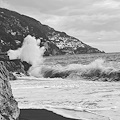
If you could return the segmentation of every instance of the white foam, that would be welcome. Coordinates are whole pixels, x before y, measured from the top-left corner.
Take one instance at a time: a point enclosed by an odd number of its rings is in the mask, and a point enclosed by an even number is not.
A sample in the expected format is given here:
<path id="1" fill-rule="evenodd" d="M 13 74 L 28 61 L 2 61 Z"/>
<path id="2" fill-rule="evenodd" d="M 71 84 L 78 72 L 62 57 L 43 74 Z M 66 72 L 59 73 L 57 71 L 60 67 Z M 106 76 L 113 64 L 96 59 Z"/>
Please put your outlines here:
<path id="1" fill-rule="evenodd" d="M 43 55 L 45 51 L 45 48 L 43 47 L 40 48 L 40 40 L 38 39 L 34 39 L 36 38 L 29 35 L 24 39 L 24 41 L 22 47 L 17 49 L 18 50 L 9 50 L 7 53 L 9 57 L 9 59 L 13 60 L 14 59 L 21 59 L 21 61 L 25 61 L 33 66 L 28 70 L 30 71 L 28 71 L 31 76 L 36 76 L 37 78 L 39 74 L 39 78 L 40 76 L 39 71 L 40 73 L 41 68 L 40 66 L 42 65 L 44 60 Z M 39 69 L 38 67 L 39 65 Z"/>

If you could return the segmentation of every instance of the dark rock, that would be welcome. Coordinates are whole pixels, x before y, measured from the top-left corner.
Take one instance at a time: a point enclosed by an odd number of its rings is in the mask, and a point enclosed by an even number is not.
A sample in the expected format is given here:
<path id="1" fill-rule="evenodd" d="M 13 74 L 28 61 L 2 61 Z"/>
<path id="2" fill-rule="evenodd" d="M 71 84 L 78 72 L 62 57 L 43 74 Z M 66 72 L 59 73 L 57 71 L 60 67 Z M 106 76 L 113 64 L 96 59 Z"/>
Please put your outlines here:
<path id="1" fill-rule="evenodd" d="M 9 73 L 5 67 L 4 64 L 4 62 L 0 62 L 0 120 L 17 120 L 19 116 L 20 112 L 19 107 L 18 109 L 18 104 L 14 98 L 12 92 L 11 87 L 9 81 Z"/>
<path id="2" fill-rule="evenodd" d="M 58 55 L 63 53 L 56 45 L 51 42 L 48 41 L 44 43 L 44 45 L 46 49 L 45 53 L 44 54 L 45 56 L 54 55 Z"/>
<path id="3" fill-rule="evenodd" d="M 9 72 L 15 72 L 24 73 L 25 75 L 25 68 L 21 61 L 19 60 L 7 60 L 9 61 L 4 61 L 4 64 L 6 68 Z"/>
<path id="4" fill-rule="evenodd" d="M 14 76 L 12 72 L 9 72 L 9 80 L 17 80 L 17 77 L 15 75 Z"/>
<path id="5" fill-rule="evenodd" d="M 25 72 L 29 70 L 29 69 L 32 65 L 28 63 L 25 61 L 22 62 L 22 63 L 24 67 Z"/>

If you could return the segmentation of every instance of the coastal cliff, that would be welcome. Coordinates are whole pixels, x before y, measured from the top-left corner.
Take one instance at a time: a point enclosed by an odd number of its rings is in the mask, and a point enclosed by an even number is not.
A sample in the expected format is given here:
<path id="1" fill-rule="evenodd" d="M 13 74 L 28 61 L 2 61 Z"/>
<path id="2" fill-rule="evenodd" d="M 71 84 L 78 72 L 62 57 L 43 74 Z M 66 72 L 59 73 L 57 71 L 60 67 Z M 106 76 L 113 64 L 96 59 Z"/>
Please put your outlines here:
<path id="1" fill-rule="evenodd" d="M 43 24 L 39 21 L 35 19 L 25 15 L 20 14 L 14 11 L 12 11 L 2 8 L 0 8 L 0 51 L 5 52 L 9 50 L 10 49 L 16 49 L 22 46 L 23 41 L 26 36 L 29 35 L 33 36 L 37 39 L 40 39 L 41 41 L 41 45 L 39 46 L 45 46 L 46 49 L 45 56 L 53 55 L 57 55 L 74 54 L 78 54 L 95 53 L 99 53 L 103 52 L 84 43 L 80 40 L 72 36 L 67 34 L 67 33 L 55 30 L 55 29 Z"/>
<path id="2" fill-rule="evenodd" d="M 13 95 L 12 92 L 11 86 L 9 82 L 9 73 L 7 69 L 5 68 L 4 63 L 5 62 L 0 62 L 0 120 L 18 120 L 18 119 L 20 112 L 19 107 L 18 109 L 18 104 Z"/>

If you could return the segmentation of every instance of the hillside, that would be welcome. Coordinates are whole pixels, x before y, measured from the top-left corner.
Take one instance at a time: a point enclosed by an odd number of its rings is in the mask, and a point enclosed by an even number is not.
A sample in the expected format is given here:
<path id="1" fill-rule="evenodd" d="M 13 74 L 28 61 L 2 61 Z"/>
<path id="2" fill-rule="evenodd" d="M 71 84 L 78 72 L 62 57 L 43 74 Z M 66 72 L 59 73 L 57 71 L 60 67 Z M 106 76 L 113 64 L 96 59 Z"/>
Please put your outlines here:
<path id="1" fill-rule="evenodd" d="M 1 8 L 0 9 L 0 50 L 1 52 L 5 52 L 9 50 L 10 49 L 16 49 L 21 46 L 24 39 L 27 35 L 31 35 L 36 37 L 37 38 L 41 39 L 41 46 L 45 45 L 46 49 L 45 55 L 53 55 L 70 54 L 76 54 L 95 53 L 101 53 L 101 51 L 96 48 L 94 48 L 84 43 L 78 39 L 68 35 L 64 32 L 57 31 L 50 27 L 46 25 L 41 24 L 41 23 L 33 18 L 23 15 L 20 14 L 16 12 Z"/>

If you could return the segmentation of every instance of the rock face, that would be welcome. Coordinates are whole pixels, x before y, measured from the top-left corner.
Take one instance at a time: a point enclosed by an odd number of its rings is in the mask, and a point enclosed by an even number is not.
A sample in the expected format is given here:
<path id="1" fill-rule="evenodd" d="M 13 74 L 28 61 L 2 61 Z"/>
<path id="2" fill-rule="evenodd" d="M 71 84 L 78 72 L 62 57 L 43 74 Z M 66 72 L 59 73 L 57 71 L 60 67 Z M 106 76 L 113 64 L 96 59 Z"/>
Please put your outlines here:
<path id="1" fill-rule="evenodd" d="M 16 49 L 21 46 L 24 39 L 27 35 L 35 36 L 37 38 L 41 39 L 41 46 L 45 45 L 46 49 L 45 55 L 55 55 L 68 54 L 95 53 L 100 53 L 101 51 L 96 48 L 94 48 L 84 43 L 78 39 L 68 35 L 64 32 L 57 31 L 50 27 L 46 25 L 41 24 L 40 22 L 30 17 L 23 15 L 20 14 L 16 12 L 1 8 L 0 9 L 0 51 L 6 52 L 7 50 L 12 49 Z"/>
<path id="2" fill-rule="evenodd" d="M 25 70 L 24 72 L 25 66 L 23 66 L 22 62 L 19 60 L 8 61 L 10 60 L 6 61 L 3 61 L 6 68 L 9 72 L 13 72 L 24 73 L 25 75 Z"/>
<path id="3" fill-rule="evenodd" d="M 1 54 L 0 52 L 0 62 L 4 62 L 4 65 L 9 72 L 10 74 L 9 73 L 10 80 L 14 79 L 15 81 L 15 77 L 12 73 L 14 72 L 26 74 L 25 69 L 27 72 L 26 67 L 28 66 L 24 65 L 24 63 L 19 60 L 9 60 L 9 57 L 4 53 Z"/>
<path id="4" fill-rule="evenodd" d="M 9 77 L 9 72 L 7 70 L 4 65 L 4 62 L 0 62 L 0 120 L 18 120 L 19 115 L 20 113 L 20 109 L 19 111 L 18 105 L 13 96 L 12 93 L 11 87 L 9 81 L 9 79 L 8 75 Z"/>

